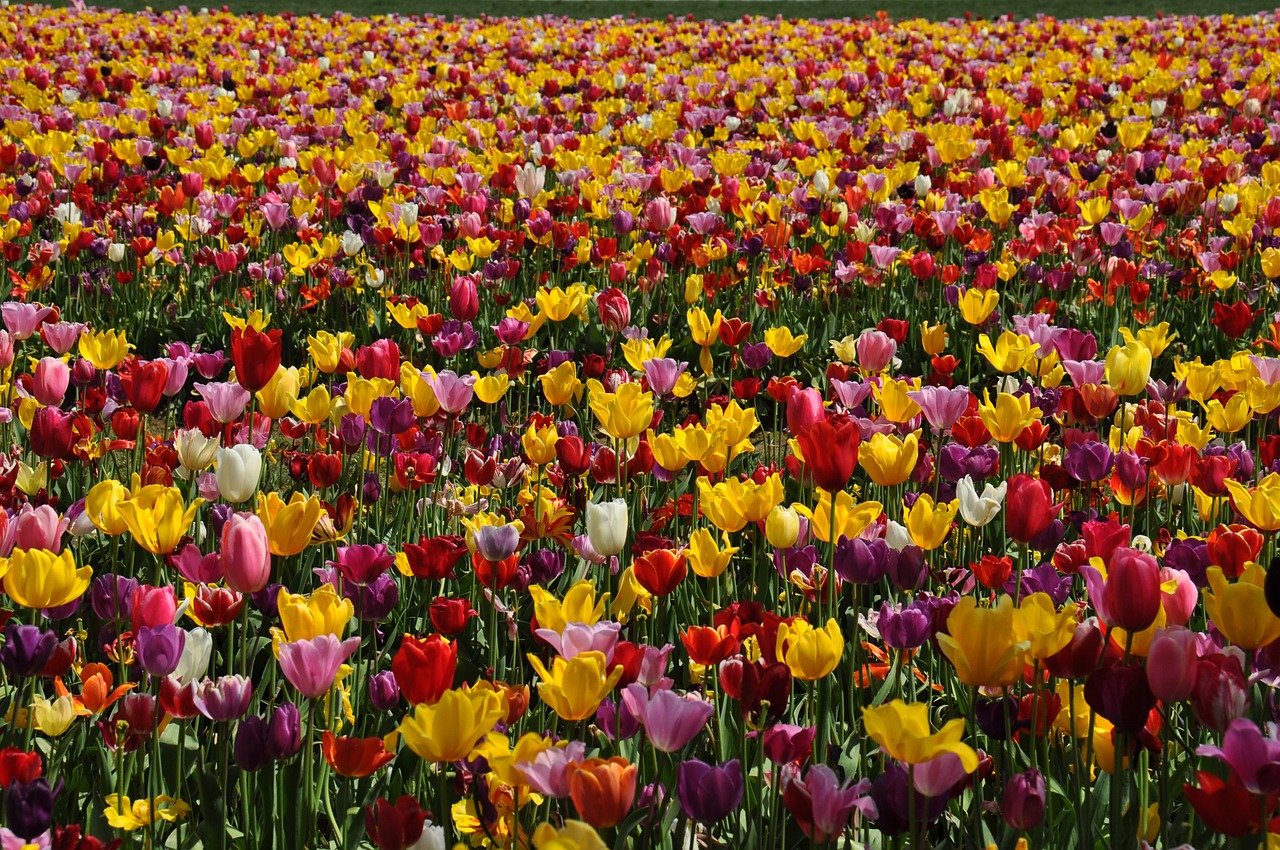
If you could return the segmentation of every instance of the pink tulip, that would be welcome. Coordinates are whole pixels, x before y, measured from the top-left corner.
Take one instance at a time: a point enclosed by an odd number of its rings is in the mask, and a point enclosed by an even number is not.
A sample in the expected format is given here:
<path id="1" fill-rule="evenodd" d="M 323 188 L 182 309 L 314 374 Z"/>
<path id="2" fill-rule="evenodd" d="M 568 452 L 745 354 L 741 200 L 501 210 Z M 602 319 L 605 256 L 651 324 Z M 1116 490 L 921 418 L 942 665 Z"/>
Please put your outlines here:
<path id="1" fill-rule="evenodd" d="M 59 516 L 56 510 L 46 504 L 32 509 L 29 505 L 24 507 L 14 520 L 12 527 L 12 548 L 24 550 L 39 549 L 47 550 L 56 554 L 61 551 L 61 541 L 69 521 Z"/>
<path id="2" fill-rule="evenodd" d="M 68 353 L 76 344 L 80 335 L 86 326 L 82 323 L 61 322 L 53 323 L 47 322 L 40 327 L 40 332 L 43 339 L 56 354 L 60 356 Z"/>
<path id="3" fill-rule="evenodd" d="M 651 692 L 641 684 L 631 684 L 623 691 L 623 699 L 628 708 L 645 729 L 650 742 L 659 751 L 669 753 L 679 751 L 701 732 L 714 711 L 712 704 L 694 694 L 682 696 L 669 689 L 661 689 Z"/>
<path id="4" fill-rule="evenodd" d="M 194 384 L 195 389 L 205 401 L 214 419 L 223 424 L 231 423 L 243 413 L 250 399 L 250 393 L 237 383 L 215 382 L 215 383 Z"/>
<path id="5" fill-rule="evenodd" d="M 332 688 L 339 668 L 361 643 L 357 636 L 343 641 L 333 634 L 323 634 L 309 640 L 301 640 L 283 644 L 280 649 L 279 661 L 286 678 L 300 693 L 309 698 L 318 698 L 324 695 Z"/>
<path id="6" fill-rule="evenodd" d="M 1192 694 L 1195 687 L 1199 661 L 1199 639 L 1196 633 L 1180 626 L 1158 630 L 1150 645 L 1146 661 L 1148 680 L 1152 691 L 1157 698 L 1167 703 L 1188 699 Z"/>
<path id="7" fill-rule="evenodd" d="M 897 344 L 893 339 L 883 332 L 878 330 L 868 330 L 859 336 L 855 344 L 857 360 L 862 369 L 871 374 L 879 374 L 888 368 L 896 354 Z"/>
<path id="8" fill-rule="evenodd" d="M 429 374 L 424 374 L 424 379 L 433 391 L 440 406 L 446 413 L 455 416 L 464 411 L 473 399 L 475 378 L 471 376 L 460 376 L 450 370 L 446 370 L 433 377 Z"/>
<path id="9" fill-rule="evenodd" d="M 1198 601 L 1198 591 L 1189 574 L 1182 570 L 1165 567 L 1160 570 L 1162 603 L 1166 616 L 1166 623 L 1171 626 L 1183 626 L 1189 621 Z M 1170 591 L 1165 589 L 1170 582 L 1174 582 L 1174 589 Z"/>
<path id="10" fill-rule="evenodd" d="M 534 633 L 551 646 L 559 655 L 568 660 L 584 652 L 600 652 L 606 657 L 606 663 L 612 661 L 614 650 L 618 640 L 621 624 L 614 622 L 602 622 L 592 625 L 577 623 L 567 623 L 562 634 L 550 629 L 539 629 Z"/>
<path id="11" fill-rule="evenodd" d="M 520 761 L 515 764 L 515 768 L 522 773 L 535 791 L 549 797 L 564 798 L 569 796 L 568 767 L 585 759 L 585 744 L 580 741 L 572 741 L 563 747 L 550 747 L 539 752 L 533 761 Z"/>
<path id="12" fill-rule="evenodd" d="M 221 536 L 221 562 L 228 586 L 239 593 L 252 594 L 264 589 L 270 580 L 271 568 L 271 557 L 266 530 L 261 520 L 255 514 L 239 512 L 232 515 L 223 526 Z"/>
<path id="13" fill-rule="evenodd" d="M 40 326 L 53 312 L 52 307 L 43 307 L 38 304 L 23 302 L 10 301 L 0 304 L 0 315 L 7 330 L 18 340 L 24 340 L 29 338 L 39 330 Z"/>
<path id="14" fill-rule="evenodd" d="M 786 413 L 788 429 L 794 437 L 807 432 L 812 425 L 824 417 L 822 395 L 818 390 L 811 388 L 794 391 L 788 400 Z"/>
<path id="15" fill-rule="evenodd" d="M 60 358 L 46 357 L 37 362 L 33 375 L 33 394 L 40 403 L 47 406 L 59 406 L 64 398 L 71 378 L 70 369 Z"/>
<path id="16" fill-rule="evenodd" d="M 909 391 L 905 394 L 920 407 L 925 419 L 940 433 L 947 431 L 964 415 L 968 408 L 971 394 L 967 387 L 948 388 L 937 386 L 928 386 L 914 391 Z"/>

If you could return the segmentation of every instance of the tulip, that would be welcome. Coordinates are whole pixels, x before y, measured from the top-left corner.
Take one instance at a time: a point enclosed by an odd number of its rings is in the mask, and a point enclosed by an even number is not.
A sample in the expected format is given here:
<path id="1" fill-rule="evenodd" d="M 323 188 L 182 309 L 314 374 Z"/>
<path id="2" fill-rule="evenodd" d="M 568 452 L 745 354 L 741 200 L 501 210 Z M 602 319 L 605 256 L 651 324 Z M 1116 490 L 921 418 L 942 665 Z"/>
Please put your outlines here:
<path id="1" fill-rule="evenodd" d="M 135 639 L 140 666 L 150 675 L 158 678 L 167 676 L 176 670 L 182 658 L 187 636 L 186 632 L 171 624 L 164 624 L 158 626 L 141 628 L 138 632 Z"/>
<path id="2" fill-rule="evenodd" d="M 281 331 L 276 329 L 264 333 L 250 325 L 232 331 L 232 358 L 235 365 L 237 382 L 251 393 L 256 393 L 267 386 L 280 366 L 282 354 Z"/>
<path id="3" fill-rule="evenodd" d="M 538 684 L 539 695 L 561 718 L 571 721 L 583 720 L 594 713 L 602 700 L 613 688 L 621 678 L 624 670 L 620 667 L 609 668 L 604 654 L 599 652 L 583 652 L 570 659 L 559 657 L 554 659 L 550 670 L 533 654 L 527 656 L 541 680 Z"/>
<path id="4" fill-rule="evenodd" d="M 662 689 L 651 692 L 641 684 L 631 684 L 623 692 L 623 700 L 632 714 L 644 728 L 651 744 L 660 752 L 671 753 L 681 750 L 701 732 L 714 711 L 712 704 L 695 695 L 679 696 L 670 690 Z"/>
<path id="5" fill-rule="evenodd" d="M 369 738 L 339 737 L 326 729 L 322 735 L 322 753 L 327 763 L 338 775 L 350 778 L 364 778 L 390 763 L 396 755 L 387 748 L 385 739 L 375 737 Z"/>
<path id="6" fill-rule="evenodd" d="M 436 635 L 421 639 L 406 635 L 392 660 L 392 669 L 398 689 L 412 705 L 435 704 L 453 685 L 456 670 L 458 648 L 456 643 L 447 641 Z"/>
<path id="7" fill-rule="evenodd" d="M 196 686 L 192 698 L 195 708 L 206 718 L 216 722 L 227 722 L 238 719 L 246 713 L 252 694 L 252 681 L 244 676 L 233 675 L 222 677 L 216 680 L 206 680 Z"/>
<path id="8" fill-rule="evenodd" d="M 1108 353 L 1106 359 L 1106 382 L 1119 396 L 1131 396 L 1138 395 L 1145 391 L 1150 376 L 1152 364 L 1152 351 L 1137 340 L 1130 340 L 1123 346 L 1115 346 Z"/>
<path id="9" fill-rule="evenodd" d="M 271 555 L 266 530 L 262 522 L 256 515 L 247 513 L 235 513 L 223 525 L 221 536 L 221 566 L 229 587 L 239 593 L 246 594 L 256 593 L 266 587 L 270 579 L 271 567 Z"/>
<path id="10" fill-rule="evenodd" d="M 174 447 L 183 469 L 193 472 L 204 470 L 216 460 L 220 447 L 217 437 L 206 437 L 199 429 L 179 429 L 175 434 Z"/>
<path id="11" fill-rule="evenodd" d="M 692 533 L 688 546 L 684 551 L 689 568 L 697 575 L 703 578 L 715 578 L 724 573 L 739 548 L 727 545 L 727 535 L 724 539 L 723 545 L 718 544 L 715 536 L 709 529 L 699 528 Z M 769 517 L 773 516 L 772 510 Z"/>
<path id="12" fill-rule="evenodd" d="M 593 549 L 602 557 L 611 557 L 621 553 L 626 543 L 628 528 L 628 505 L 625 499 L 618 498 L 604 503 L 588 503 L 586 510 L 586 524 L 587 534 Z"/>
<path id="13" fill-rule="evenodd" d="M 784 661 L 795 678 L 807 681 L 817 681 L 829 675 L 839 664 L 844 652 L 845 642 L 840 626 L 835 619 L 831 617 L 823 628 L 815 628 L 806 621 L 798 619 L 790 623 L 783 622 L 778 627 L 776 643 L 779 657 Z"/>
<path id="14" fill-rule="evenodd" d="M 931 495 L 926 493 L 920 495 L 913 504 L 907 515 L 905 524 L 913 542 L 923 551 L 931 551 L 941 546 L 950 531 L 952 523 L 959 508 L 959 502 L 954 500 L 948 503 L 935 504 Z"/>
<path id="15" fill-rule="evenodd" d="M 681 762 L 677 774 L 677 794 L 682 809 L 695 822 L 708 825 L 720 822 L 741 804 L 746 789 L 740 762 L 734 759 L 717 766 L 693 759 Z"/>
<path id="16" fill-rule="evenodd" d="M 570 765 L 585 760 L 586 745 L 580 741 L 570 741 L 564 746 L 550 746 L 539 751 L 533 760 L 520 760 L 515 763 L 515 769 L 523 775 L 530 786 L 537 792 L 546 796 L 556 798 L 568 798 L 570 791 L 568 781 L 568 769 Z"/>
<path id="17" fill-rule="evenodd" d="M 1242 718 L 1234 721 L 1227 727 L 1222 746 L 1203 745 L 1196 749 L 1196 756 L 1220 759 L 1230 767 L 1243 786 L 1254 794 L 1267 795 L 1280 791 L 1280 742 L 1271 737 L 1265 737 L 1253 721 Z"/>
<path id="18" fill-rule="evenodd" d="M 339 667 L 359 646 L 361 640 L 357 637 L 343 641 L 331 634 L 322 634 L 310 639 L 290 642 L 281 646 L 279 658 L 281 668 L 289 682 L 305 696 L 313 699 L 325 695 L 333 686 Z"/>
<path id="19" fill-rule="evenodd" d="M 1253 563 L 1246 566 L 1238 581 L 1229 583 L 1220 567 L 1210 567 L 1207 574 L 1211 592 L 1205 592 L 1205 608 L 1215 627 L 1233 644 L 1247 650 L 1256 650 L 1280 639 L 1280 621 L 1267 602 L 1265 586 L 1268 575 L 1259 564 Z"/>
<path id="20" fill-rule="evenodd" d="M 266 529 L 271 555 L 286 557 L 301 553 L 311 541 L 312 534 L 325 510 L 316 496 L 308 498 L 299 493 L 295 492 L 287 504 L 275 492 L 267 494 L 259 493 L 257 514 Z"/>
<path id="21" fill-rule="evenodd" d="M 1030 647 L 1029 642 L 1017 640 L 1014 628 L 1014 607 L 1011 597 L 1002 595 L 993 608 L 979 608 L 974 597 L 963 597 L 950 612 L 947 619 L 947 634 L 937 634 L 937 641 L 944 655 L 952 662 L 961 681 L 972 687 L 1006 687 L 1020 678 L 1025 667 L 1024 654 Z"/>
<path id="22" fill-rule="evenodd" d="M 29 783 L 12 783 L 5 791 L 7 831 L 25 841 L 19 841 L 16 846 L 36 846 L 36 839 L 46 835 L 52 827 L 56 800 L 64 786 L 60 780 L 56 788 L 51 788 L 46 778 L 39 778 Z"/>
<path id="23" fill-rule="evenodd" d="M 41 610 L 61 607 L 79 599 L 88 589 L 93 572 L 91 567 L 76 568 L 71 552 L 67 550 L 56 556 L 46 550 L 16 550 L 11 553 L 4 576 L 4 591 L 18 604 L 24 607 Z"/>
<path id="24" fill-rule="evenodd" d="M 1181 627 L 1160 629 L 1152 641 L 1147 654 L 1146 667 L 1150 688 L 1157 698 L 1167 703 L 1188 699 L 1193 694 L 1199 663 L 1199 641 L 1196 633 Z"/>
<path id="25" fill-rule="evenodd" d="M 930 731 L 928 706 L 923 703 L 908 704 L 899 699 L 873 708 L 864 708 L 863 715 L 866 734 L 876 742 L 887 755 L 903 763 L 914 765 L 924 763 L 947 753 L 957 756 L 961 761 L 965 773 L 971 773 L 978 768 L 978 754 L 963 742 L 965 723 L 962 719 L 951 720 L 935 733 Z"/>
<path id="26" fill-rule="evenodd" d="M 619 756 L 608 759 L 593 758 L 577 764 L 570 765 L 568 774 L 571 799 L 580 817 L 596 829 L 612 828 L 622 822 L 634 804 L 637 768 Z"/>
<path id="27" fill-rule="evenodd" d="M 1096 558 L 1094 565 L 1084 567 L 1081 571 L 1085 576 L 1090 599 L 1104 622 L 1132 633 L 1143 631 L 1154 622 L 1161 609 L 1160 583 L 1158 562 L 1152 556 L 1126 547 L 1117 550 L 1112 559 L 1111 568 L 1105 579 L 1099 569 L 1102 560 Z"/>
<path id="28" fill-rule="evenodd" d="M 61 358 L 45 357 L 38 362 L 33 372 L 32 394 L 42 405 L 57 406 L 61 404 L 66 393 L 71 378 L 71 370 Z"/>
<path id="29" fill-rule="evenodd" d="M 250 499 L 258 488 L 262 465 L 261 453 L 251 444 L 238 444 L 226 449 L 220 449 L 217 454 L 216 478 L 221 496 L 234 505 Z"/>
<path id="30" fill-rule="evenodd" d="M 830 493 L 842 491 L 848 483 L 857 464 L 860 436 L 854 423 L 846 418 L 834 423 L 827 417 L 814 423 L 798 436 L 797 440 L 804 455 L 806 473 L 818 487 Z"/>
<path id="31" fill-rule="evenodd" d="M 381 797 L 365 810 L 365 828 L 370 840 L 381 850 L 404 850 L 417 844 L 427 822 L 426 815 L 415 799 L 407 795 L 403 795 L 393 804 Z"/>
<path id="32" fill-rule="evenodd" d="M 644 391 L 638 383 L 626 383 L 619 386 L 616 392 L 610 393 L 600 389 L 590 393 L 589 404 L 601 427 L 608 435 L 616 440 L 628 440 L 643 433 L 652 424 L 654 409 L 653 394 Z"/>
<path id="33" fill-rule="evenodd" d="M 176 488 L 153 484 L 140 489 L 129 498 L 118 503 L 116 509 L 137 543 L 149 552 L 156 554 L 167 554 L 173 552 L 190 528 L 203 499 L 194 499 L 190 505 L 185 504 L 182 494 Z"/>
<path id="34" fill-rule="evenodd" d="M 411 715 L 406 716 L 398 728 L 404 743 L 425 761 L 440 763 L 458 761 L 466 758 L 476 745 L 506 715 L 502 699 L 497 692 L 490 690 L 465 688 L 446 691 L 434 705 L 418 704 Z"/>
<path id="35" fill-rule="evenodd" d="M 11 622 L 5 629 L 5 644 L 0 649 L 0 664 L 10 676 L 20 680 L 40 673 L 53 654 L 58 644 L 57 634 L 52 631 L 44 630 L 36 626 L 15 623 Z"/>
<path id="36" fill-rule="evenodd" d="M 986 482 L 982 494 L 978 494 L 972 476 L 966 475 L 957 482 L 956 492 L 959 503 L 959 514 L 968 525 L 978 528 L 984 527 L 992 521 L 1000 511 L 1004 503 L 1008 486 L 1008 482 L 1001 482 L 998 487 Z"/>
<path id="37" fill-rule="evenodd" d="M 787 426 L 792 435 L 798 437 L 806 432 L 815 424 L 824 419 L 822 396 L 818 390 L 811 388 L 794 391 L 788 399 L 786 405 Z"/>
<path id="38" fill-rule="evenodd" d="M 1051 486 L 1042 479 L 1035 479 L 1020 472 L 1008 480 L 1006 500 L 1006 532 L 1017 542 L 1026 544 L 1044 532 L 1061 506 L 1053 504 Z"/>
<path id="39" fill-rule="evenodd" d="M 918 439 L 914 433 L 910 434 L 903 440 L 896 437 L 876 432 L 870 440 L 862 444 L 858 454 L 858 462 L 875 484 L 884 487 L 896 486 L 906 481 L 915 467 L 918 459 Z"/>
<path id="40" fill-rule="evenodd" d="M 1001 809 L 1004 820 L 1011 828 L 1021 831 L 1034 829 L 1044 820 L 1047 798 L 1047 789 L 1044 777 L 1037 769 L 1014 775 L 1006 785 L 1003 796 Z"/>
<path id="41" fill-rule="evenodd" d="M 782 786 L 782 800 L 787 809 L 798 822 L 805 835 L 818 845 L 827 844 L 842 836 L 856 816 L 877 817 L 877 807 L 868 795 L 871 785 L 870 780 L 864 779 L 856 783 L 851 779 L 842 781 L 832 769 L 822 764 L 812 765 L 802 778 L 799 770 L 790 770 L 783 773 Z"/>
<path id="42" fill-rule="evenodd" d="M 1117 731 L 1126 734 L 1135 734 L 1142 730 L 1147 722 L 1149 713 L 1155 704 L 1155 696 L 1150 690 L 1145 672 L 1141 668 L 1130 665 L 1117 665 L 1096 670 L 1089 675 L 1084 691 L 1087 704 L 1099 715 L 1114 724 Z"/>
<path id="43" fill-rule="evenodd" d="M 778 505 L 771 510 L 766 518 L 765 525 L 765 535 L 769 543 L 776 548 L 785 549 L 795 545 L 799 535 L 799 515 L 794 509 Z"/>
<path id="44" fill-rule="evenodd" d="M 647 592 L 656 597 L 664 597 L 671 593 L 684 579 L 687 574 L 687 560 L 684 554 L 668 549 L 656 549 L 637 557 L 633 565 L 634 577 Z"/>

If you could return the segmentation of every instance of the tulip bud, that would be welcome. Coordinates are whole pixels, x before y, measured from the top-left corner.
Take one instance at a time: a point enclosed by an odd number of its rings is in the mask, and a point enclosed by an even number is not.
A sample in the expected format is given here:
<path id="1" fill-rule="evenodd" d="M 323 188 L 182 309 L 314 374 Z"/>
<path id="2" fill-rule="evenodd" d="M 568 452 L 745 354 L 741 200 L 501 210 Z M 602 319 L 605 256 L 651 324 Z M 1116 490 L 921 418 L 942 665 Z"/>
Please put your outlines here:
<path id="1" fill-rule="evenodd" d="M 1026 830 L 1035 829 L 1043 820 L 1046 806 L 1047 792 L 1046 784 L 1042 774 L 1037 770 L 1032 770 L 1013 776 L 1006 786 L 1002 801 L 1002 813 L 1006 824 L 1017 830 Z"/>
<path id="2" fill-rule="evenodd" d="M 605 503 L 588 503 L 586 510 L 586 524 L 588 538 L 594 550 L 601 556 L 608 557 L 620 554 L 625 546 L 628 532 L 628 505 L 624 499 L 619 498 Z"/>
<path id="3" fill-rule="evenodd" d="M 1171 703 L 1189 698 L 1194 691 L 1199 663 L 1199 643 L 1197 634 L 1185 628 L 1160 629 L 1151 643 L 1146 660 L 1148 680 L 1152 691 L 1158 699 Z"/>
<path id="4" fill-rule="evenodd" d="M 33 394 L 40 403 L 47 406 L 58 406 L 65 396 L 71 377 L 70 368 L 60 358 L 44 357 L 37 363 L 33 376 Z"/>

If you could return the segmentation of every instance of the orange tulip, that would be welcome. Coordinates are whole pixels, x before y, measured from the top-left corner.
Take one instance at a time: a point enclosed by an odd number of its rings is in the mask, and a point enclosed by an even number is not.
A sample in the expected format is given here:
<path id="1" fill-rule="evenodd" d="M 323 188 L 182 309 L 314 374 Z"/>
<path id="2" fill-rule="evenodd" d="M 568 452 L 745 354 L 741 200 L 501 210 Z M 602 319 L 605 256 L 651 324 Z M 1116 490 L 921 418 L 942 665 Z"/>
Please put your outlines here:
<path id="1" fill-rule="evenodd" d="M 376 737 L 368 738 L 338 737 L 326 730 L 322 738 L 322 752 L 326 761 L 335 772 L 342 776 L 350 778 L 362 778 L 368 776 L 394 759 L 394 753 L 388 751 L 384 739 Z"/>
<path id="2" fill-rule="evenodd" d="M 592 826 L 598 829 L 614 827 L 624 819 L 634 804 L 637 769 L 621 756 L 608 759 L 591 758 L 576 764 L 570 764 L 567 769 L 570 796 L 580 817 Z"/>

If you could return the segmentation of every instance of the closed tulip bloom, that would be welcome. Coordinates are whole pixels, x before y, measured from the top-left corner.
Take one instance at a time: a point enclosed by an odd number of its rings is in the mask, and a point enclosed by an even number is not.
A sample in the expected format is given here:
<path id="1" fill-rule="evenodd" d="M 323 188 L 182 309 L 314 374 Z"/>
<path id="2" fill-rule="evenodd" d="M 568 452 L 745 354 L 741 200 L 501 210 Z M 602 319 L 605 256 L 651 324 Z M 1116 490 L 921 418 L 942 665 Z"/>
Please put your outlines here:
<path id="1" fill-rule="evenodd" d="M 810 477 L 816 486 L 830 493 L 842 491 L 849 481 L 858 462 L 860 435 L 856 425 L 849 419 L 843 418 L 835 422 L 828 418 L 824 418 L 814 423 L 796 438 L 804 458 L 806 477 Z"/>
<path id="2" fill-rule="evenodd" d="M 206 680 L 197 685 L 192 697 L 195 708 L 206 718 L 216 722 L 227 722 L 238 719 L 246 713 L 252 694 L 252 681 L 244 676 L 233 675 L 221 677 L 216 680 Z"/>
<path id="3" fill-rule="evenodd" d="M 801 390 L 794 391 L 787 400 L 786 411 L 788 429 L 792 435 L 797 437 L 805 433 L 815 424 L 824 418 L 822 394 L 818 390 L 811 388 L 806 388 Z"/>
<path id="4" fill-rule="evenodd" d="M 290 683 L 305 696 L 313 699 L 325 695 L 332 687 L 340 667 L 361 643 L 357 636 L 344 641 L 333 635 L 323 634 L 307 640 L 301 640 L 284 644 L 280 649 L 279 661 L 283 672 Z"/>
<path id="5" fill-rule="evenodd" d="M 1267 603 L 1265 588 L 1267 573 L 1259 564 L 1250 562 L 1236 582 L 1229 582 L 1220 567 L 1210 567 L 1207 573 L 1210 589 L 1204 593 L 1206 611 L 1214 626 L 1233 644 L 1245 650 L 1256 650 L 1280 639 L 1280 621 Z"/>
<path id="6" fill-rule="evenodd" d="M 1199 664 L 1199 636 L 1190 630 L 1182 627 L 1159 629 L 1153 639 L 1147 654 L 1146 667 L 1149 685 L 1157 698 L 1165 702 L 1176 702 L 1189 698 L 1194 691 Z"/>
<path id="7" fill-rule="evenodd" d="M 776 642 L 778 656 L 787 666 L 793 677 L 807 681 L 817 681 L 827 676 L 839 665 L 845 646 L 844 637 L 837 621 L 831 617 L 822 629 L 815 628 L 806 621 L 798 619 L 791 623 L 782 622 L 778 627 Z"/>
<path id="8" fill-rule="evenodd" d="M 252 396 L 250 392 L 239 384 L 228 382 L 213 382 L 215 383 L 194 384 L 195 389 L 207 405 L 210 413 L 216 421 L 222 424 L 228 424 L 238 419 L 245 409 Z"/>
<path id="9" fill-rule="evenodd" d="M 875 484 L 885 487 L 895 486 L 904 482 L 909 478 L 916 465 L 918 458 L 918 439 L 915 433 L 910 434 L 904 439 L 881 433 L 875 433 L 869 441 L 863 443 L 859 451 L 859 464 Z"/>
<path id="10" fill-rule="evenodd" d="M 621 553 L 625 545 L 628 532 L 628 505 L 625 499 L 620 498 L 600 503 L 588 503 L 586 507 L 586 525 L 587 535 L 595 552 L 603 557 L 611 557 Z"/>
<path id="11" fill-rule="evenodd" d="M 262 465 L 262 457 L 257 448 L 247 443 L 243 443 L 219 450 L 217 454 L 216 478 L 222 498 L 234 505 L 248 500 L 258 488 Z"/>
<path id="12" fill-rule="evenodd" d="M 541 679 L 537 685 L 540 696 L 562 719 L 572 721 L 584 720 L 594 714 L 600 703 L 622 677 L 624 670 L 620 665 L 610 670 L 605 654 L 598 652 L 584 652 L 568 660 L 557 656 L 549 669 L 533 654 L 526 656 Z"/>
<path id="13" fill-rule="evenodd" d="M 1023 673 L 1029 642 L 1017 640 L 1014 628 L 1014 607 L 1011 597 L 1002 595 L 993 608 L 980 608 L 974 597 L 965 597 L 950 611 L 946 623 L 948 633 L 938 633 L 937 641 L 945 656 L 955 667 L 958 676 L 963 683 L 972 687 L 1006 687 L 1017 681 Z"/>
<path id="14" fill-rule="evenodd" d="M 959 503 L 959 514 L 968 525 L 978 528 L 986 526 L 998 515 L 1004 503 L 1009 482 L 1002 482 L 996 487 L 989 482 L 985 483 L 982 493 L 978 493 L 972 477 L 966 474 L 957 484 L 956 492 Z"/>
<path id="15" fill-rule="evenodd" d="M 1152 365 L 1152 351 L 1139 341 L 1130 339 L 1124 346 L 1115 346 L 1107 354 L 1105 363 L 1106 369 L 1106 382 L 1119 396 L 1135 396 L 1145 392 L 1150 377 Z"/>
<path id="16" fill-rule="evenodd" d="M 62 359 L 53 357 L 44 357 L 37 363 L 33 373 L 32 393 L 43 406 L 59 406 L 63 400 L 69 384 L 71 375 L 70 368 Z"/>
<path id="17" fill-rule="evenodd" d="M 681 750 L 701 732 L 714 711 L 714 705 L 693 694 L 681 696 L 668 689 L 658 689 L 650 693 L 649 689 L 639 684 L 631 684 L 623 692 L 622 697 L 628 708 L 644 728 L 649 741 L 659 752 L 672 753 Z"/>
<path id="18" fill-rule="evenodd" d="M 1006 530 L 1009 536 L 1020 543 L 1027 544 L 1048 528 L 1061 506 L 1053 504 L 1052 490 L 1048 482 L 1020 473 L 1008 479 L 1006 497 Z"/>
<path id="19" fill-rule="evenodd" d="M 886 754 L 904 764 L 915 765 L 925 763 L 945 754 L 951 754 L 959 758 L 965 773 L 971 773 L 978 768 L 978 754 L 964 742 L 965 720 L 955 719 L 948 722 L 936 733 L 930 729 L 928 704 L 922 703 L 908 704 L 898 698 L 891 702 L 862 710 L 866 734 L 876 742 Z"/>
<path id="20" fill-rule="evenodd" d="M 280 366 L 282 357 L 281 329 L 274 329 L 264 333 L 249 325 L 241 329 L 234 330 L 232 337 L 232 357 L 235 367 L 237 382 L 250 392 L 257 392 L 266 387 Z"/>
<path id="21" fill-rule="evenodd" d="M 656 597 L 663 597 L 671 593 L 683 581 L 687 574 L 687 560 L 684 554 L 670 549 L 655 549 L 637 557 L 633 565 L 634 577 L 645 590 Z"/>
<path id="22" fill-rule="evenodd" d="M 1082 568 L 1081 572 L 1085 577 L 1090 600 L 1104 622 L 1132 633 L 1143 631 L 1154 623 L 1161 610 L 1161 591 L 1158 562 L 1150 555 L 1128 547 L 1121 547 L 1112 555 L 1110 567 L 1105 577 L 1099 568 L 1102 564 L 1101 559 L 1094 559 L 1090 565 Z"/>
<path id="23" fill-rule="evenodd" d="M 506 715 L 502 697 L 494 690 L 462 688 L 446 691 L 434 705 L 418 704 L 411 715 L 405 717 L 398 728 L 404 743 L 425 761 L 436 763 L 459 761 L 468 757 L 477 744 Z"/>
<path id="24" fill-rule="evenodd" d="M 87 566 L 77 569 L 71 552 L 67 549 L 57 556 L 46 550 L 27 550 L 15 549 L 10 556 L 4 576 L 4 591 L 20 606 L 41 610 L 61 607 L 77 600 L 87 591 L 92 577 L 92 568 Z"/>
<path id="25" fill-rule="evenodd" d="M 935 504 L 931 495 L 926 493 L 919 495 L 906 516 L 905 524 L 913 542 L 925 552 L 938 548 L 943 543 L 950 531 L 951 525 L 959 508 L 959 503 L 956 499 L 948 503 Z"/>
<path id="26" fill-rule="evenodd" d="M 651 424 L 654 411 L 654 395 L 646 391 L 637 383 L 624 383 L 613 394 L 596 388 L 590 393 L 589 404 L 601 427 L 610 436 L 617 440 L 628 440 L 643 433 Z M 592 387 L 600 386 L 593 382 Z"/>
<path id="27" fill-rule="evenodd" d="M 736 759 L 717 765 L 708 764 L 696 759 L 681 762 L 677 776 L 677 793 L 682 809 L 695 822 L 707 825 L 718 823 L 739 807 L 744 795 L 745 785 L 740 762 Z"/>
<path id="28" fill-rule="evenodd" d="M 12 522 L 6 543 L 11 543 L 14 549 L 46 549 L 56 554 L 61 551 L 63 536 L 69 525 L 69 519 L 59 516 L 58 512 L 47 504 L 33 508 L 29 505 L 25 505 Z"/>
<path id="29" fill-rule="evenodd" d="M 179 683 L 184 684 L 203 678 L 207 671 L 212 655 L 212 636 L 206 629 L 198 627 L 187 631 L 182 654 L 177 665 L 171 674 Z"/>
<path id="30" fill-rule="evenodd" d="M 270 579 L 271 569 L 271 555 L 266 530 L 260 519 L 254 514 L 240 512 L 232 515 L 223 525 L 221 536 L 221 565 L 228 586 L 239 593 L 248 594 L 256 593 L 266 587 Z"/>
<path id="31" fill-rule="evenodd" d="M 162 555 L 173 552 L 181 540 L 188 532 L 200 506 L 204 503 L 204 499 L 196 498 L 187 506 L 179 489 L 156 484 L 143 487 L 128 499 L 119 503 L 117 510 L 137 543 L 149 552 Z"/>
<path id="32" fill-rule="evenodd" d="M 622 822 L 634 804 L 637 768 L 619 756 L 607 760 L 595 758 L 570 766 L 568 775 L 571 799 L 580 817 L 596 829 L 612 828 Z"/>
<path id="33" fill-rule="evenodd" d="M 766 518 L 765 530 L 766 538 L 770 544 L 776 548 L 783 549 L 793 546 L 797 541 L 799 534 L 799 514 L 792 508 L 778 505 L 771 510 Z"/>
<path id="34" fill-rule="evenodd" d="M 457 644 L 443 639 L 438 635 L 432 635 L 423 640 L 406 634 L 392 661 L 392 668 L 399 690 L 412 705 L 436 703 L 452 687 L 457 665 Z"/>
<path id="35" fill-rule="evenodd" d="M 138 658 L 141 667 L 150 675 L 156 677 L 168 676 L 176 669 L 183 655 L 187 634 L 182 630 L 171 623 L 139 629 L 135 639 Z"/>
<path id="36" fill-rule="evenodd" d="M 1047 789 L 1044 777 L 1037 769 L 1014 775 L 1006 785 L 1002 800 L 1001 811 L 1006 824 L 1017 830 L 1026 830 L 1035 829 L 1044 820 L 1047 798 Z"/>
<path id="37" fill-rule="evenodd" d="M 0 663 L 9 676 L 19 680 L 38 674 L 52 656 L 58 644 L 57 634 L 53 631 L 41 629 L 33 625 L 20 624 L 11 622 L 5 629 L 5 643 L 0 649 Z"/>

